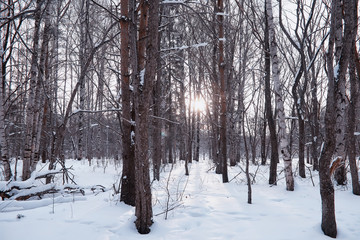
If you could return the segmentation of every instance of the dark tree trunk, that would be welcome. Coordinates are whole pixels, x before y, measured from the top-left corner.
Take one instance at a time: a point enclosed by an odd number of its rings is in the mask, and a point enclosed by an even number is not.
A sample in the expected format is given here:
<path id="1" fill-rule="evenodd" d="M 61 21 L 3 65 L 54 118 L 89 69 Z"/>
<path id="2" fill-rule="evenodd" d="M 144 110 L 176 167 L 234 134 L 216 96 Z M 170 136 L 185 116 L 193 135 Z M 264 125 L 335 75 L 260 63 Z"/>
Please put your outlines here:
<path id="1" fill-rule="evenodd" d="M 149 116 L 150 101 L 157 70 L 158 42 L 159 8 L 159 0 L 154 0 L 150 2 L 141 1 L 140 6 L 140 10 L 139 45 L 145 44 L 142 41 L 145 33 L 147 35 L 146 46 L 146 63 L 142 52 L 140 47 L 138 47 L 139 60 L 138 77 L 135 86 L 135 111 L 136 115 L 135 120 L 136 124 L 135 135 L 135 160 L 136 182 L 136 198 L 135 213 L 136 219 L 135 224 L 139 233 L 146 234 L 150 232 L 150 227 L 152 224 L 152 211 L 150 178 L 149 173 L 149 160 L 148 143 L 149 139 L 148 135 L 149 123 L 148 114 Z"/>
<path id="2" fill-rule="evenodd" d="M 330 164 L 333 154 L 335 146 L 335 105 L 334 82 L 334 73 L 332 64 L 333 44 L 329 43 L 329 49 L 327 58 L 328 64 L 328 77 L 329 81 L 325 116 L 325 138 L 323 150 L 320 155 L 319 164 L 320 192 L 322 204 L 322 220 L 321 227 L 325 235 L 336 238 L 337 232 L 335 214 L 334 189 L 332 184 L 330 172 Z"/>
<path id="3" fill-rule="evenodd" d="M 264 118 L 262 120 L 261 142 L 261 165 L 266 165 L 267 158 L 266 153 L 266 131 L 267 127 L 266 116 L 266 111 L 264 111 Z"/>
<path id="4" fill-rule="evenodd" d="M 358 93 L 359 84 L 358 84 L 360 73 L 360 63 L 357 55 L 356 44 L 353 40 L 352 53 L 353 61 L 350 61 L 349 69 L 350 77 L 350 92 L 351 96 L 348 108 L 347 129 L 346 137 L 347 141 L 347 151 L 349 160 L 351 176 L 353 194 L 360 195 L 360 187 L 359 180 L 358 169 L 356 161 L 356 140 L 354 136 L 356 120 L 356 106 L 358 101 L 358 97 L 359 91 Z M 356 77 L 356 68 L 358 75 Z M 358 67 L 355 66 L 358 65 Z"/>
<path id="5" fill-rule="evenodd" d="M 312 118 L 311 125 L 311 143 L 312 141 L 311 148 L 311 156 L 313 164 L 313 170 L 319 170 L 318 150 L 319 134 L 320 125 L 319 127 L 318 107 L 317 88 L 317 79 L 315 73 L 315 69 L 314 65 L 311 69 L 312 76 L 311 77 L 311 101 L 312 105 L 311 120 Z"/>
<path id="6" fill-rule="evenodd" d="M 223 26 L 224 17 L 222 14 L 224 11 L 223 0 L 219 0 L 217 5 L 218 9 L 218 13 L 217 18 L 219 25 L 219 54 L 218 65 L 219 69 L 220 91 L 220 157 L 222 172 L 222 179 L 224 183 L 230 181 L 228 180 L 227 161 L 227 108 L 226 89 L 225 68 L 224 45 L 224 24 Z"/>
<path id="7" fill-rule="evenodd" d="M 133 137 L 134 131 L 134 127 L 132 123 L 133 120 L 131 114 L 131 100 L 130 79 L 129 66 L 130 62 L 129 41 L 129 23 L 130 19 L 129 10 L 129 1 L 121 1 L 121 15 L 124 17 L 120 19 L 121 35 L 121 70 L 122 114 L 121 122 L 122 130 L 122 155 L 123 165 L 121 187 L 121 193 L 120 200 L 129 205 L 135 206 L 135 162 L 134 141 Z"/>
<path id="8" fill-rule="evenodd" d="M 153 165 L 153 176 L 154 180 L 160 180 L 160 168 L 162 160 L 162 141 L 161 136 L 162 126 L 162 122 L 159 118 L 162 116 L 161 113 L 162 94 L 161 77 L 161 70 L 157 70 L 157 79 L 156 83 L 154 87 L 154 95 L 153 93 L 154 103 L 153 112 L 155 117 L 153 121 L 153 153 L 152 157 Z M 158 41 L 158 51 L 160 46 L 160 41 Z M 160 58 L 158 53 L 158 62 L 160 62 Z M 160 35 L 159 38 L 160 40 Z"/>

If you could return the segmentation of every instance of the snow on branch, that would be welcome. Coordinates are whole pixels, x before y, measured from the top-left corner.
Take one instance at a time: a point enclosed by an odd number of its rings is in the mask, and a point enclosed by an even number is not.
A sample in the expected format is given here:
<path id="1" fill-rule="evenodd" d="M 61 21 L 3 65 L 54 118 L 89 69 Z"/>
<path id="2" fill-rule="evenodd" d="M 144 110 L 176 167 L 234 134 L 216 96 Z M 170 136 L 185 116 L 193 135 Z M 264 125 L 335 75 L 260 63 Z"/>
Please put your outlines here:
<path id="1" fill-rule="evenodd" d="M 123 109 L 115 108 L 110 108 L 112 109 L 97 110 L 93 110 L 79 109 L 75 109 L 70 115 L 70 117 L 76 114 L 81 113 L 96 113 L 109 112 L 116 111 L 120 111 Z"/>
<path id="2" fill-rule="evenodd" d="M 92 193 L 103 192 L 107 190 L 104 186 L 98 185 L 87 187 L 81 186 L 74 184 L 65 184 L 61 185 L 54 183 L 47 184 L 43 184 L 39 179 L 44 178 L 58 174 L 63 174 L 65 170 L 47 170 L 49 171 L 34 172 L 28 180 L 24 181 L 0 181 L 0 196 L 2 200 L 6 199 L 15 200 L 27 200 L 33 197 L 42 198 L 49 194 L 53 194 L 58 193 L 62 195 L 79 193 L 84 196 L 86 188 L 92 192 Z"/>
<path id="3" fill-rule="evenodd" d="M 224 12 L 217 12 L 216 15 L 219 16 L 229 16 L 229 14 Z"/>
<path id="4" fill-rule="evenodd" d="M 183 4 L 186 2 L 183 0 L 164 0 L 159 4 Z"/>
<path id="5" fill-rule="evenodd" d="M 176 51 L 183 50 L 191 48 L 194 48 L 205 47 L 209 44 L 206 42 L 202 43 L 200 43 L 192 45 L 189 46 L 185 45 L 178 47 L 169 48 L 165 49 L 161 49 L 162 52 L 169 51 Z"/>
<path id="6" fill-rule="evenodd" d="M 159 3 L 161 4 L 189 4 L 193 3 L 197 4 L 201 4 L 202 3 L 198 0 L 191 1 L 179 0 L 164 0 Z"/>

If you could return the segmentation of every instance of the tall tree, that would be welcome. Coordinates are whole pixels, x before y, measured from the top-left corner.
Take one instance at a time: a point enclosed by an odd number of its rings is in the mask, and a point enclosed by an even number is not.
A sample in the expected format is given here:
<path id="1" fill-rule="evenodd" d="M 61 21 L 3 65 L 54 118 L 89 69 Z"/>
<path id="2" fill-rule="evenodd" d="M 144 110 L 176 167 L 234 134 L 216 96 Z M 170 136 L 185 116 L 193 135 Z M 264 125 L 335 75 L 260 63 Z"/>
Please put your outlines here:
<path id="1" fill-rule="evenodd" d="M 125 0 L 121 2 L 121 16 L 120 20 L 121 34 L 121 92 L 122 101 L 121 103 L 122 109 L 122 118 L 121 122 L 122 130 L 122 152 L 123 168 L 122 173 L 121 196 L 121 201 L 130 205 L 135 206 L 135 164 L 134 159 L 135 155 L 134 148 L 134 142 L 132 129 L 133 127 L 133 120 L 131 116 L 131 100 L 130 77 L 130 72 L 129 67 L 130 63 L 129 38 L 129 24 L 131 20 L 129 13 L 129 0 Z"/>
<path id="2" fill-rule="evenodd" d="M 12 175 L 11 169 L 10 166 L 8 150 L 8 146 L 5 131 L 5 114 L 4 105 L 5 93 L 4 89 L 5 85 L 4 80 L 5 82 L 5 76 L 3 76 L 3 64 L 4 56 L 3 41 L 2 43 L 3 38 L 2 27 L 0 27 L 0 60 L 1 58 L 0 67 L 0 135 L 1 157 L 1 162 L 4 167 L 5 179 L 7 181 L 11 179 Z M 0 25 L 4 24 L 2 23 L 3 15 L 5 11 L 3 4 L 4 3 L 0 3 Z"/>
<path id="3" fill-rule="evenodd" d="M 272 75 L 274 83 L 274 88 L 276 99 L 276 107 L 278 115 L 278 119 L 280 147 L 280 151 L 282 155 L 284 163 L 286 184 L 286 188 L 289 192 L 294 190 L 294 182 L 292 170 L 292 162 L 288 147 L 288 142 L 286 134 L 285 114 L 284 109 L 284 105 L 281 86 L 280 80 L 280 76 L 279 61 L 277 53 L 277 45 L 275 32 L 275 28 L 273 19 L 272 4 L 272 0 L 267 0 L 266 3 L 267 16 L 268 20 L 269 32 L 270 53 L 272 62 Z"/>
<path id="4" fill-rule="evenodd" d="M 265 101 L 266 117 L 268 122 L 270 135 L 271 152 L 270 161 L 269 184 L 277 184 L 277 164 L 279 160 L 278 151 L 278 138 L 276 132 L 276 124 L 274 120 L 272 107 L 271 92 L 271 86 L 270 82 L 271 76 L 271 63 L 269 31 L 268 14 L 267 9 L 265 4 L 265 17 L 264 40 L 264 45 L 265 67 L 265 75 L 264 79 L 265 83 Z"/>
<path id="5" fill-rule="evenodd" d="M 224 52 L 224 44 L 226 40 L 224 33 L 224 5 L 223 0 L 218 0 L 217 5 L 217 18 L 219 30 L 218 45 L 219 52 L 218 63 L 219 72 L 220 90 L 220 155 L 220 159 L 222 170 L 222 179 L 224 183 L 230 181 L 228 180 L 227 161 L 227 110 L 226 87 L 225 70 L 226 62 Z"/>
<path id="6" fill-rule="evenodd" d="M 351 58 L 351 51 L 356 32 L 356 22 L 355 13 L 357 10 L 357 0 L 345 0 L 343 3 L 343 12 L 337 10 L 341 5 L 340 1 L 333 0 L 331 7 L 331 21 L 327 56 L 328 90 L 325 118 L 325 138 L 324 147 L 320 159 L 320 191 L 322 202 L 322 222 L 321 226 L 324 234 L 335 238 L 337 234 L 337 230 L 335 216 L 334 189 L 331 180 L 331 173 L 329 169 L 333 153 L 339 153 L 339 149 L 344 142 L 339 141 L 339 134 L 341 135 L 341 129 L 338 128 L 344 125 L 338 125 L 339 119 L 344 117 L 341 113 L 343 103 L 342 87 L 345 86 L 345 81 L 349 62 Z M 342 16 L 344 16 L 344 30 L 342 34 Z M 344 160 L 342 155 L 336 155 L 336 159 Z M 335 130 L 338 134 L 335 143 Z M 334 44 L 337 50 L 334 53 Z M 342 41 L 338 42 L 340 37 Z M 335 59 L 335 67 L 334 68 L 334 61 Z"/>
<path id="7" fill-rule="evenodd" d="M 90 47 L 89 48 L 90 22 L 90 0 L 81 0 L 80 5 L 79 19 L 80 23 L 79 27 L 80 29 L 80 33 L 79 57 L 80 73 L 82 72 L 85 66 L 86 60 L 88 56 Z M 78 142 L 78 150 L 77 159 L 80 160 L 85 156 L 86 137 L 87 135 L 85 129 L 87 120 L 83 111 L 80 111 L 78 118 L 78 129 L 79 133 Z M 86 92 L 86 85 L 87 75 L 83 78 L 81 78 L 79 94 L 80 101 L 79 106 L 80 110 L 85 110 Z"/>
<path id="8" fill-rule="evenodd" d="M 34 138 L 34 125 L 35 115 L 36 95 L 35 93 L 38 86 L 37 84 L 39 67 L 38 59 L 39 57 L 39 48 L 40 32 L 42 13 L 42 6 L 44 1 L 40 0 L 36 0 L 36 7 L 34 13 L 34 25 L 33 41 L 31 61 L 30 78 L 28 102 L 27 110 L 26 115 L 26 131 L 24 152 L 23 167 L 22 176 L 22 180 L 26 180 L 30 177 L 31 173 L 32 157 L 35 150 L 33 142 Z"/>
<path id="9" fill-rule="evenodd" d="M 356 140 L 353 135 L 355 131 L 356 117 L 356 103 L 358 102 L 359 86 L 360 68 L 360 64 L 356 48 L 355 38 L 352 44 L 352 60 L 349 65 L 350 89 L 350 99 L 348 107 L 347 126 L 346 137 L 346 141 L 347 150 L 349 161 L 351 175 L 352 185 L 352 190 L 354 195 L 360 195 L 360 185 L 359 180 L 358 167 L 356 161 Z M 357 13 L 354 13 L 355 16 L 357 20 Z"/>
<path id="10" fill-rule="evenodd" d="M 301 1 L 297 1 L 296 20 L 296 26 L 294 31 L 295 33 L 296 39 L 293 39 L 283 24 L 282 17 L 282 1 L 280 0 L 279 3 L 279 20 L 281 28 L 292 45 L 296 49 L 299 54 L 300 58 L 300 65 L 298 70 L 295 76 L 294 83 L 292 89 L 292 93 L 297 114 L 298 121 L 299 135 L 298 139 L 299 171 L 299 175 L 304 178 L 306 177 L 305 172 L 305 115 L 304 107 L 305 103 L 305 95 L 308 83 L 308 76 L 306 59 L 305 50 L 305 42 L 308 36 L 308 31 L 314 12 L 316 4 L 316 1 L 312 1 L 308 19 L 305 19 L 304 7 L 304 3 Z M 302 85 L 300 81 L 304 74 L 304 80 Z M 298 32 L 301 27 L 301 33 Z"/>
<path id="11" fill-rule="evenodd" d="M 135 85 L 135 111 L 136 115 L 135 120 L 136 125 L 135 132 L 135 151 L 136 197 L 135 211 L 136 219 L 135 224 L 139 233 L 146 234 L 150 232 L 150 227 L 152 224 L 152 214 L 151 191 L 149 169 L 148 137 L 150 101 L 157 70 L 158 38 L 159 14 L 159 0 L 155 0 L 150 2 L 142 0 L 140 3 L 140 17 L 138 51 L 138 76 Z M 147 39 L 143 38 L 147 35 Z"/>

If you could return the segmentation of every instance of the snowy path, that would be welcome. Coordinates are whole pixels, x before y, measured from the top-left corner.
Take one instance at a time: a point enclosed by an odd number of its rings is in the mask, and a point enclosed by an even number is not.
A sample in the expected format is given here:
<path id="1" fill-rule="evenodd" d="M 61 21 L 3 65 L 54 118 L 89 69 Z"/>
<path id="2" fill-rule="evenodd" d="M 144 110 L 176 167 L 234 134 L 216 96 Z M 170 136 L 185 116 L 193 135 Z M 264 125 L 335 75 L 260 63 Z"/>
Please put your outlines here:
<path id="1" fill-rule="evenodd" d="M 153 182 L 154 223 L 151 233 L 143 236 L 138 234 L 134 226 L 134 208 L 125 205 L 116 201 L 117 197 L 113 197 L 111 190 L 97 195 L 89 194 L 85 197 L 75 198 L 75 203 L 70 199 L 56 199 L 53 214 L 51 199 L 47 199 L 22 202 L 0 202 L 0 240 L 34 239 L 41 240 L 50 239 L 55 240 L 72 239 L 101 240 L 162 239 L 166 240 L 177 239 L 242 239 L 246 240 L 267 239 L 271 240 L 290 239 L 329 239 L 322 234 L 320 227 L 320 199 L 318 187 L 313 187 L 309 178 L 304 180 L 296 178 L 296 191 L 287 193 L 282 179 L 276 187 L 270 187 L 267 183 L 267 167 L 260 168 L 256 178 L 257 182 L 253 186 L 253 204 L 247 204 L 247 187 L 245 183 L 243 173 L 231 182 L 226 184 L 222 183 L 221 175 L 216 175 L 213 170 L 207 171 L 213 166 L 205 161 L 191 163 L 190 177 L 185 177 L 183 162 L 177 163 L 171 172 L 169 166 L 163 169 L 161 182 Z M 360 198 L 352 195 L 350 190 L 338 190 L 336 192 L 336 214 L 338 222 L 338 239 L 355 240 L 360 238 Z M 105 171 L 103 167 L 89 166 L 73 161 L 80 184 L 89 183 L 93 184 L 100 183 L 110 188 L 119 175 L 119 171 L 109 166 Z M 241 171 L 239 167 L 229 168 L 230 179 Z M 176 207 L 168 212 L 166 221 L 164 211 L 168 202 L 170 208 Z M 17 219 L 18 214 L 24 215 L 22 219 Z M 313 177 L 317 185 L 317 177 Z"/>
<path id="2" fill-rule="evenodd" d="M 318 188 L 314 188 L 308 179 L 296 185 L 297 190 L 293 192 L 287 192 L 284 185 L 279 182 L 279 186 L 271 187 L 267 184 L 253 185 L 253 204 L 247 204 L 247 187 L 244 183 L 239 184 L 234 181 L 223 185 L 221 176 L 209 171 L 210 165 L 204 162 L 198 163 L 194 162 L 191 167 L 189 181 L 185 193 L 184 207 L 174 210 L 167 221 L 158 220 L 155 225 L 153 233 L 162 239 L 179 239 L 179 235 L 183 239 L 277 239 L 327 239 L 320 230 L 320 224 L 321 208 Z M 336 194 L 350 195 L 350 198 L 344 198 L 337 199 L 337 206 L 341 207 L 348 206 L 353 206 L 356 213 L 351 213 L 351 208 L 343 212 L 337 210 L 337 212 L 350 214 L 345 216 L 337 216 L 341 221 L 346 218 L 354 219 L 355 215 L 360 213 L 359 199 L 348 192 L 340 192 Z M 358 225 L 359 221 L 355 219 L 351 224 L 338 221 L 338 239 L 358 239 L 360 231 Z M 230 176 L 235 176 L 240 170 L 236 167 L 230 170 Z"/>

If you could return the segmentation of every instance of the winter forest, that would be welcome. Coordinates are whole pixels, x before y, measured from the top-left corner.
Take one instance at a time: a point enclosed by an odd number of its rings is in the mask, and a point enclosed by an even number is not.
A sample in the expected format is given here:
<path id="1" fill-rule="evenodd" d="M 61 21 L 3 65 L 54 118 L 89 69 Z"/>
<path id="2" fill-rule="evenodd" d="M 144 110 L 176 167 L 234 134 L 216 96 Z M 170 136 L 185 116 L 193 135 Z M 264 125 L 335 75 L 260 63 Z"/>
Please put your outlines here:
<path id="1" fill-rule="evenodd" d="M 360 235 L 360 190 L 359 175 L 360 137 L 360 68 L 357 0 L 64 0 L 0 0 L 0 154 L 0 239 L 230 239 L 357 239 Z"/>

